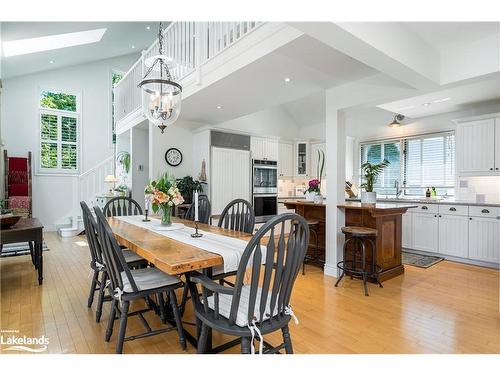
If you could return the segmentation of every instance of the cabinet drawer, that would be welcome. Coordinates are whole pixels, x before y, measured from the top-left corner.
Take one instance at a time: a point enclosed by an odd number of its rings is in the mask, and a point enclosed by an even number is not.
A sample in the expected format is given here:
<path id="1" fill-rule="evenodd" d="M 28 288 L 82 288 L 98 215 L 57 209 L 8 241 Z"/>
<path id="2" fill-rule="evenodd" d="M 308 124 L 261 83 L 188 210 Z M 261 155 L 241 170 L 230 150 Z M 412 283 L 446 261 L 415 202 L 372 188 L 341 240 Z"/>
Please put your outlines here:
<path id="1" fill-rule="evenodd" d="M 450 215 L 455 215 L 468 216 L 469 214 L 469 208 L 468 206 L 460 205 L 439 205 L 439 212 L 442 216 L 443 214 Z"/>
<path id="2" fill-rule="evenodd" d="M 436 204 L 419 204 L 418 207 L 410 209 L 409 211 L 416 213 L 434 213 L 434 214 L 438 213 L 438 205 Z"/>
<path id="3" fill-rule="evenodd" d="M 482 206 L 469 206 L 469 215 L 472 216 L 478 217 L 495 218 L 500 215 L 500 207 Z"/>

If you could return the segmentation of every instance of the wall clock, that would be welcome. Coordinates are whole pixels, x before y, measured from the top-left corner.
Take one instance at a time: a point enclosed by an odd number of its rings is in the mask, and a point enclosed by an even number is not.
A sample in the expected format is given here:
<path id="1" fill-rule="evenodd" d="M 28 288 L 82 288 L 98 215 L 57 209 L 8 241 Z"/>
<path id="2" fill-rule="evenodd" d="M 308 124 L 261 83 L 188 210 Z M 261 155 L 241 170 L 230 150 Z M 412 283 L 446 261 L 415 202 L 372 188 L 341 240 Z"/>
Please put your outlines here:
<path id="1" fill-rule="evenodd" d="M 180 150 L 176 148 L 171 148 L 166 151 L 165 155 L 165 159 L 167 163 L 171 166 L 179 166 L 182 162 L 183 158 L 182 154 Z"/>

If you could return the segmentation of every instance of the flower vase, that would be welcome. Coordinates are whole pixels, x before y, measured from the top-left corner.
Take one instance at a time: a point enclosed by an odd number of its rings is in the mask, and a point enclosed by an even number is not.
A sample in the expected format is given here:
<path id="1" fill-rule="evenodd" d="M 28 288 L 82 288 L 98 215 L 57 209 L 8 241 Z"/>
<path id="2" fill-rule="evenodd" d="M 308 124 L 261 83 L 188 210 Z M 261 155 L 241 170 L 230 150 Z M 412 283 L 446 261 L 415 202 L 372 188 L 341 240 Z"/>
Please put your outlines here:
<path id="1" fill-rule="evenodd" d="M 161 226 L 169 226 L 172 224 L 171 217 L 172 211 L 172 207 L 168 205 L 164 205 L 163 204 L 162 209 Z"/>
<path id="2" fill-rule="evenodd" d="M 314 202 L 315 197 L 317 193 L 315 192 L 308 192 L 308 190 L 305 194 L 305 200 L 308 201 Z"/>

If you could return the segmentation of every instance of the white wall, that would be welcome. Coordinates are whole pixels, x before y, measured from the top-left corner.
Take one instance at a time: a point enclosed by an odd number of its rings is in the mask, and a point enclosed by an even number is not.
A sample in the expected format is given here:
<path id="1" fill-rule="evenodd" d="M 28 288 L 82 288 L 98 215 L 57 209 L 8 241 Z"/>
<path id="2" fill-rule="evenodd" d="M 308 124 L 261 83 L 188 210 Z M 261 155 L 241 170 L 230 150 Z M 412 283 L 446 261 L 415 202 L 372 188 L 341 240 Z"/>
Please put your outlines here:
<path id="1" fill-rule="evenodd" d="M 28 151 L 32 151 L 34 157 L 33 196 L 33 214 L 41 220 L 47 230 L 55 230 L 55 223 L 67 218 L 71 214 L 72 202 L 71 188 L 72 184 L 72 177 L 53 177 L 36 175 L 38 156 L 38 134 L 39 130 L 38 109 L 40 89 L 64 90 L 81 93 L 82 109 L 80 121 L 82 129 L 81 167 L 80 173 L 85 172 L 113 154 L 111 139 L 111 73 L 113 69 L 126 71 L 137 58 L 135 54 L 100 61 L 3 80 L 3 90 L 1 100 L 1 112 L 2 134 L 6 148 L 10 155 L 26 155 Z"/>
<path id="2" fill-rule="evenodd" d="M 149 179 L 149 130 L 147 126 L 143 127 L 135 126 L 131 131 L 131 166 L 132 186 L 132 198 L 135 199 L 144 209 L 144 189 Z"/>

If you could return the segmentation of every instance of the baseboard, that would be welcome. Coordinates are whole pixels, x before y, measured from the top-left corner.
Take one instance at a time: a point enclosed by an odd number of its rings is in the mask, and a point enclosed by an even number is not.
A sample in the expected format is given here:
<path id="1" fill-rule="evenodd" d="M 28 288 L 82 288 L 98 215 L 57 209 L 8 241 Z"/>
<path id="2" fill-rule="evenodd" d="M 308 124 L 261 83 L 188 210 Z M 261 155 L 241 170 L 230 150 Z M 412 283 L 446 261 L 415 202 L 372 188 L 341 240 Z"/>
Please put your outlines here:
<path id="1" fill-rule="evenodd" d="M 337 278 L 338 276 L 338 270 L 336 266 L 333 266 L 326 264 L 324 266 L 324 275 L 329 276 L 331 276 Z"/>
<path id="2" fill-rule="evenodd" d="M 411 249 L 407 248 L 403 248 L 403 251 L 420 255 L 435 256 L 444 258 L 445 260 L 465 264 L 472 265 L 489 268 L 496 269 L 500 269 L 500 264 L 472 259 L 468 258 L 462 258 L 443 254 L 439 253 L 429 252 Z"/>

